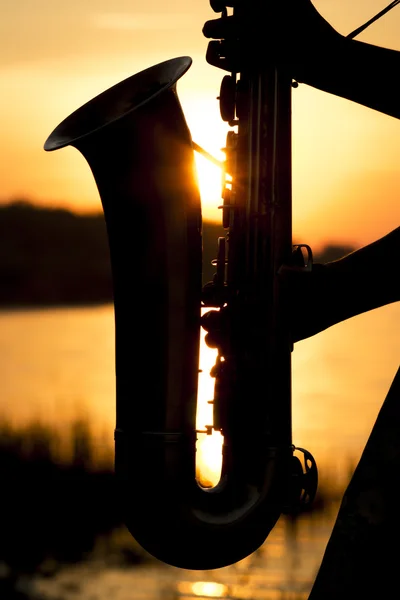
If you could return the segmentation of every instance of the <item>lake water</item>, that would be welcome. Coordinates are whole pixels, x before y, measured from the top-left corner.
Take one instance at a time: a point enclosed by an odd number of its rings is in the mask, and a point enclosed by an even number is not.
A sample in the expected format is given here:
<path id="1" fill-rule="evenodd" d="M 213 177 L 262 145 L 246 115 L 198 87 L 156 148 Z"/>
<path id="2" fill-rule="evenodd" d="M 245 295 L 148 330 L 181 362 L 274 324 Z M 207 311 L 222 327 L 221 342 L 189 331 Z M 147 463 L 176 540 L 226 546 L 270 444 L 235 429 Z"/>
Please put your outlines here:
<path id="1" fill-rule="evenodd" d="M 1 384 L 0 407 L 2 418 L 17 426 L 38 419 L 61 433 L 78 417 L 88 418 L 96 438 L 112 450 L 115 415 L 113 307 L 106 305 L 95 307 L 4 311 L 0 312 L 0 370 Z M 293 354 L 293 440 L 296 445 L 309 449 L 316 458 L 322 479 L 343 490 L 360 455 L 399 365 L 400 349 L 400 304 L 397 303 L 357 317 L 296 345 Z M 104 568 L 92 562 L 69 567 L 54 579 L 37 579 L 35 584 L 45 597 L 63 599 L 112 599 L 199 598 L 221 597 L 278 599 L 306 598 L 323 554 L 338 508 L 337 504 L 317 516 L 300 519 L 295 526 L 282 518 L 260 551 L 233 567 L 205 573 L 183 571 L 160 565 L 133 569 Z M 201 364 L 205 372 L 214 359 L 203 344 Z M 202 375 L 201 396 L 210 400 L 211 381 Z M 203 421 L 209 418 L 203 411 L 200 416 Z"/>

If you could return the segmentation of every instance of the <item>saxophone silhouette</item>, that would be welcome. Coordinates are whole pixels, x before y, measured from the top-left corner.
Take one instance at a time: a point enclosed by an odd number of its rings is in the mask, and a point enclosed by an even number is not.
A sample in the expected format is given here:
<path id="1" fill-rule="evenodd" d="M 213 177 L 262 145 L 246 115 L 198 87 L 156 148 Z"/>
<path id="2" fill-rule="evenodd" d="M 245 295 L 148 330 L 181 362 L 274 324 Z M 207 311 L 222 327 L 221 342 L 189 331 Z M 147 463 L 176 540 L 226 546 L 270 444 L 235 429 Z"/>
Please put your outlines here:
<path id="1" fill-rule="evenodd" d="M 127 527 L 138 542 L 155 557 L 174 566 L 191 569 L 209 569 L 227 566 L 249 555 L 262 544 L 282 513 L 300 510 L 311 502 L 317 489 L 317 467 L 309 451 L 293 447 L 291 425 L 291 333 L 289 324 L 287 290 L 279 273 L 282 266 L 299 270 L 312 268 L 312 253 L 308 246 L 292 248 L 291 165 L 291 75 L 272 61 L 261 66 L 250 60 L 239 66 L 235 61 L 235 50 L 215 40 L 209 43 L 207 61 L 230 72 L 222 78 L 220 98 L 221 117 L 230 124 L 225 150 L 222 217 L 227 236 L 217 239 L 214 280 L 202 287 L 202 217 L 194 164 L 194 147 L 177 94 L 177 82 L 191 66 L 191 58 L 179 57 L 148 68 L 105 91 L 66 118 L 48 137 L 44 148 L 49 151 L 71 145 L 81 152 L 92 170 L 104 210 L 112 267 L 115 323 L 116 393 L 115 465 L 119 498 Z M 217 359 L 211 373 L 215 380 L 212 427 L 224 436 L 221 477 L 216 487 L 204 489 L 196 482 L 196 414 L 200 324 L 207 330 L 209 344 L 217 349 Z M 226 4 L 214 2 L 213 9 L 227 16 Z M 237 7 L 232 10 L 239 17 L 244 8 Z M 209 310 L 201 317 L 202 307 Z"/>

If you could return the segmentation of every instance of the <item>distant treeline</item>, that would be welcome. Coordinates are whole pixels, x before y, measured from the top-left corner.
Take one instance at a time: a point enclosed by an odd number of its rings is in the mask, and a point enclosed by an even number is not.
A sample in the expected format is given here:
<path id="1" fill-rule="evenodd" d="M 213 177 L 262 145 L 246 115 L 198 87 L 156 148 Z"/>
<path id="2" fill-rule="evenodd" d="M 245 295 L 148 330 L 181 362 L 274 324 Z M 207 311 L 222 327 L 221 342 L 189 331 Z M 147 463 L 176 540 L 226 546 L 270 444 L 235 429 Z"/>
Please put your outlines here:
<path id="1" fill-rule="evenodd" d="M 105 221 L 102 214 L 78 215 L 63 209 L 42 208 L 24 201 L 20 201 L 0 206 L 0 306 L 9 306 L 46 305 L 103 303 L 112 301 L 112 287 L 110 262 Z M 203 225 L 203 284 L 211 280 L 215 269 L 210 263 L 216 255 L 218 237 L 224 234 L 222 227 L 206 221 Z M 330 245 L 316 259 L 321 262 L 335 259 L 352 250 L 352 248 Z"/>
<path id="2" fill-rule="evenodd" d="M 91 215 L 79 216 L 66 210 L 41 208 L 22 201 L 0 207 L 0 305 L 28 305 L 106 302 L 111 300 L 111 289 L 110 266 L 105 224 L 102 215 Z"/>

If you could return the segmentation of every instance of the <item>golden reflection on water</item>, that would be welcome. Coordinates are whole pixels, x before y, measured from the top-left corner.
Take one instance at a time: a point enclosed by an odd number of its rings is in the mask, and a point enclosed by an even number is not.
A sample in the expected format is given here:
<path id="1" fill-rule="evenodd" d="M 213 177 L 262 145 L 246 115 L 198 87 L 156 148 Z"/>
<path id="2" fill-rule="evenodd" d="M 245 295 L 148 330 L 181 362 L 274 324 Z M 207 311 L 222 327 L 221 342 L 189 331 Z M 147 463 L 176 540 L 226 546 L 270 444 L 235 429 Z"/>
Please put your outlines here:
<path id="1" fill-rule="evenodd" d="M 90 451 L 92 467 L 112 466 L 113 460 L 113 434 L 115 423 L 114 332 L 113 308 L 109 305 L 95 307 L 10 310 L 0 311 L 0 372 L 2 392 L 0 396 L 0 422 L 5 429 L 4 433 L 9 436 L 22 435 L 28 444 L 45 443 L 53 459 L 69 462 L 74 451 L 74 443 L 84 442 Z"/>
<path id="2" fill-rule="evenodd" d="M 20 311 L 1 311 L 0 316 L 0 372 L 1 382 L 0 409 L 2 418 L 18 426 L 36 419 L 57 431 L 64 431 L 78 418 L 87 419 L 94 436 L 103 448 L 106 444 L 113 452 L 113 432 L 115 424 L 114 329 L 113 306 Z M 322 473 L 328 465 L 335 477 L 348 476 L 349 466 L 355 466 L 399 365 L 400 347 L 400 302 L 354 318 L 295 345 L 293 356 L 293 442 L 313 452 Z M 215 360 L 215 353 L 206 347 L 203 340 L 202 346 L 199 396 L 203 399 L 203 407 L 198 409 L 198 429 L 211 424 L 212 406 L 206 403 L 212 398 L 213 380 L 207 376 Z M 203 474 L 207 480 L 220 471 L 220 436 L 204 436 L 198 443 L 199 460 L 211 460 L 211 465 Z"/>
<path id="3" fill-rule="evenodd" d="M 296 445 L 305 447 L 311 451 L 319 464 L 343 485 L 348 481 L 358 461 L 399 366 L 400 352 L 400 302 L 356 317 L 333 327 L 309 339 L 296 344 L 293 354 L 293 440 Z"/>
<path id="4" fill-rule="evenodd" d="M 1 383 L 0 410 L 2 415 L 17 425 L 30 422 L 32 418 L 49 424 L 64 426 L 78 418 L 87 417 L 95 427 L 102 431 L 104 426 L 114 428 L 115 416 L 114 338 L 113 308 L 109 305 L 95 307 L 0 311 L 0 369 Z"/>
<path id="5" fill-rule="evenodd" d="M 193 596 L 205 598 L 224 598 L 228 593 L 228 587 L 224 584 L 211 581 L 197 581 L 193 582 L 181 581 L 177 585 L 177 590 L 181 598 L 188 597 L 193 597 Z"/>

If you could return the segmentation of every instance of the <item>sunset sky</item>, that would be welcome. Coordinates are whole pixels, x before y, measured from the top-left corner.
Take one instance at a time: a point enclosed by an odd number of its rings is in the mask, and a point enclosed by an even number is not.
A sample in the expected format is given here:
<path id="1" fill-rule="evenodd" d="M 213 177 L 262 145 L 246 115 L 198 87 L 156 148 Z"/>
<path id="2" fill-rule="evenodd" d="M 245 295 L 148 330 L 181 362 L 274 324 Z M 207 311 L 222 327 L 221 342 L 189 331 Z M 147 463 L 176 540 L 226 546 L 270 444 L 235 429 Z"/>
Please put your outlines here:
<path id="1" fill-rule="evenodd" d="M 194 65 L 178 84 L 178 93 L 194 140 L 220 158 L 227 128 L 220 118 L 217 97 L 223 72 L 208 65 L 205 60 L 207 41 L 201 33 L 203 22 L 214 17 L 207 0 L 180 0 L 145 2 L 141 0 L 68 0 L 2 0 L 0 8 L 0 79 L 1 83 L 0 138 L 0 202 L 24 197 L 38 203 L 63 206 L 79 211 L 99 211 L 101 207 L 94 181 L 85 161 L 75 149 L 69 148 L 53 153 L 43 152 L 43 142 L 58 123 L 82 104 L 111 85 L 151 65 L 176 56 L 190 55 Z M 297 240 L 317 247 L 328 241 L 351 243 L 358 246 L 373 240 L 399 225 L 400 217 L 400 121 L 301 84 L 293 93 L 293 185 L 294 231 Z M 387 5 L 388 0 L 315 0 L 315 7 L 340 33 L 347 34 Z M 396 7 L 361 35 L 359 40 L 400 50 L 400 7 Z M 198 164 L 205 218 L 219 218 L 219 173 L 217 168 L 199 159 Z"/>

